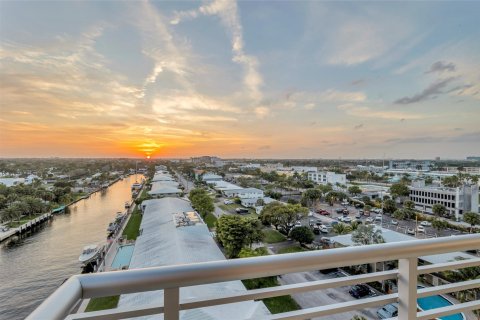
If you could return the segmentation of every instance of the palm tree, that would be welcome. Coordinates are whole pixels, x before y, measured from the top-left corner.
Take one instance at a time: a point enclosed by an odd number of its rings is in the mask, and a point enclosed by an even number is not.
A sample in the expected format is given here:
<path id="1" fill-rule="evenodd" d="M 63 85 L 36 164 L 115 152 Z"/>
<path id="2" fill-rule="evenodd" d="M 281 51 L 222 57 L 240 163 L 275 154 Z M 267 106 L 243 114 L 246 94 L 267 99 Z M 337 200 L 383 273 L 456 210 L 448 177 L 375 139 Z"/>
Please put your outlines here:
<path id="1" fill-rule="evenodd" d="M 343 223 L 339 223 L 333 226 L 333 230 L 336 234 L 341 235 L 347 234 L 351 232 L 352 230 L 351 226 L 347 225 Z"/>
<path id="2" fill-rule="evenodd" d="M 372 225 L 360 225 L 352 234 L 352 241 L 357 245 L 366 245 L 384 243 L 385 241 L 382 235 L 382 231 L 380 230 L 375 230 L 375 227 Z"/>

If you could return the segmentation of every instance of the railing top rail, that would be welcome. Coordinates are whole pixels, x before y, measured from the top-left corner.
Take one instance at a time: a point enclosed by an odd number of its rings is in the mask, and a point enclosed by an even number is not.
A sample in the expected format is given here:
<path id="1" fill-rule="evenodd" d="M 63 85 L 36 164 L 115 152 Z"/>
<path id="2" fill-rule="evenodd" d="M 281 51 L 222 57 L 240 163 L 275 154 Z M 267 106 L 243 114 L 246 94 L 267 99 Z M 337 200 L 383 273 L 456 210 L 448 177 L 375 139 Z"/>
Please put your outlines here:
<path id="1" fill-rule="evenodd" d="M 480 234 L 469 235 L 390 243 L 366 246 L 359 246 L 317 251 L 230 260 L 215 261 L 191 264 L 128 270 L 124 271 L 110 272 L 74 276 L 70 279 L 81 284 L 81 296 L 75 299 L 102 296 L 106 296 L 171 288 L 192 286 L 196 285 L 253 278 L 297 272 L 391 260 L 475 249 L 480 247 Z M 71 299 L 63 295 L 77 295 L 78 291 L 66 290 L 65 286 L 73 286 L 69 280 L 49 298 L 43 302 L 39 309 L 50 308 L 50 311 L 59 308 L 59 291 L 62 291 L 62 302 L 70 302 Z"/>

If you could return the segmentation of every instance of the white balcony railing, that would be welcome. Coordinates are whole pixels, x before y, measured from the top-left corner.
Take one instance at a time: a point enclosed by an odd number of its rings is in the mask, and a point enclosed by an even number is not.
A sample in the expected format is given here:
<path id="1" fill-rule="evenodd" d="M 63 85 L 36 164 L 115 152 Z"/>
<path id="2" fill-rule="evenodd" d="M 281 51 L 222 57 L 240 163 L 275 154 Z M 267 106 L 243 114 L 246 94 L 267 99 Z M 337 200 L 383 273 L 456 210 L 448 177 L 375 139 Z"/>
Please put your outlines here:
<path id="1" fill-rule="evenodd" d="M 417 312 L 417 298 L 466 290 L 480 288 L 480 279 L 425 288 L 417 289 L 417 275 L 476 266 L 480 266 L 480 258 L 476 258 L 431 265 L 418 266 L 418 257 L 443 253 L 476 249 L 480 249 L 480 234 L 421 240 L 297 253 L 163 267 L 159 267 L 73 276 L 40 305 L 27 319 L 118 319 L 163 313 L 166 320 L 177 320 L 181 310 L 185 310 L 317 290 L 391 279 L 398 279 L 398 293 L 383 295 L 369 298 L 310 308 L 268 316 L 268 319 L 308 319 L 314 317 L 324 316 L 397 302 L 399 303 L 398 320 L 425 319 L 432 319 L 451 314 L 480 309 L 480 300 L 457 304 L 447 307 Z M 226 296 L 215 296 L 194 300 L 182 300 L 179 293 L 182 287 L 300 272 L 392 260 L 398 260 L 399 269 L 332 279 L 308 282 L 247 291 Z M 82 299 L 156 290 L 164 289 L 164 304 L 129 308 L 121 307 L 114 309 L 84 313 L 71 313 Z"/>

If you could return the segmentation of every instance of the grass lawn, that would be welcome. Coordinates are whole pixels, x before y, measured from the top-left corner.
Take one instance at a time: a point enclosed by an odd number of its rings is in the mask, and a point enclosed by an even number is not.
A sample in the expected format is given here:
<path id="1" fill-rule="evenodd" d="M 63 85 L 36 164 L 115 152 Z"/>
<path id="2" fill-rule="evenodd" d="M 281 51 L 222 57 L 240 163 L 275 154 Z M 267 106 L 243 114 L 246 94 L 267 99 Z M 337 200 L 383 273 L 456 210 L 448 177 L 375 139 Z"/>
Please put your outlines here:
<path id="1" fill-rule="evenodd" d="M 215 223 L 217 220 L 216 216 L 214 214 L 210 213 L 204 218 L 205 222 L 210 229 L 215 228 Z"/>
<path id="2" fill-rule="evenodd" d="M 127 238 L 129 240 L 136 240 L 136 239 L 139 234 L 139 230 L 142 219 L 142 214 L 140 214 L 140 209 L 139 211 L 138 206 L 131 215 L 129 220 L 126 226 L 123 231 L 123 236 Z"/>
<path id="3" fill-rule="evenodd" d="M 282 296 L 263 299 L 262 300 L 272 314 L 275 314 L 284 312 L 293 311 L 301 309 L 299 305 L 296 302 L 290 295 L 285 295 L 287 296 Z M 248 290 L 279 286 L 279 284 L 276 276 L 271 276 L 273 277 L 268 277 L 252 279 L 242 280 L 243 283 Z"/>
<path id="4" fill-rule="evenodd" d="M 281 242 L 286 240 L 286 237 L 276 230 L 270 229 L 265 229 L 262 231 L 264 235 L 264 242 L 269 243 L 274 243 Z"/>
<path id="5" fill-rule="evenodd" d="M 23 217 L 19 220 L 12 221 L 7 224 L 9 228 L 15 228 L 20 226 L 30 221 L 31 220 L 35 219 L 37 216 L 32 215 L 30 216 Z M 41 215 L 40 213 L 39 215 Z"/>
<path id="6" fill-rule="evenodd" d="M 278 250 L 278 254 L 292 253 L 299 252 L 308 251 L 308 250 L 298 245 L 295 245 L 293 246 L 282 248 Z"/>
<path id="7" fill-rule="evenodd" d="M 227 211 L 231 213 L 236 213 L 235 209 L 238 208 L 244 208 L 242 205 L 238 204 L 231 204 L 227 205 L 223 204 L 220 204 L 219 207 L 225 211 Z M 248 214 L 243 214 L 242 216 L 254 216 L 258 217 L 258 216 L 253 208 L 247 208 L 249 212 Z"/>
<path id="8" fill-rule="evenodd" d="M 263 301 L 266 306 L 272 314 L 282 313 L 285 312 L 293 311 L 301 309 L 301 308 L 293 298 L 289 295 L 285 296 L 282 296 L 270 298 L 263 299 Z"/>
<path id="9" fill-rule="evenodd" d="M 117 307 L 120 295 L 116 295 L 118 296 L 100 297 L 96 298 L 92 298 L 89 302 L 85 311 L 88 312 L 103 310 L 115 308 Z"/>

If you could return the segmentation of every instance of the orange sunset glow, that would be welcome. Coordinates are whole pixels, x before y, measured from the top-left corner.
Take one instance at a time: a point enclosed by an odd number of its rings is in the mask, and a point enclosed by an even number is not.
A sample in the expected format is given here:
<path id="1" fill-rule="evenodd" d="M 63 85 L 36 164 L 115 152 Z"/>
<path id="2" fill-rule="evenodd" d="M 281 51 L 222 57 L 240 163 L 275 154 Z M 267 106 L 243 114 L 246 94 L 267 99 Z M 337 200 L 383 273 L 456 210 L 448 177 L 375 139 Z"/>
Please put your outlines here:
<path id="1" fill-rule="evenodd" d="M 19 2 L 2 2 L 0 13 L 0 157 L 186 157 L 211 154 L 223 157 L 283 158 L 443 157 L 463 157 L 480 148 L 478 100 L 480 95 L 478 31 L 461 27 L 478 20 L 467 11 L 458 17 L 444 16 L 441 7 L 433 10 L 417 5 L 416 10 L 441 17 L 442 24 L 432 27 L 431 22 L 412 17 L 404 7 L 359 6 L 351 12 L 329 2 L 282 2 L 276 10 L 262 2 L 215 1 L 211 2 L 117 2 L 88 1 L 75 3 Z M 291 28 L 285 28 L 284 21 L 290 21 Z"/>

